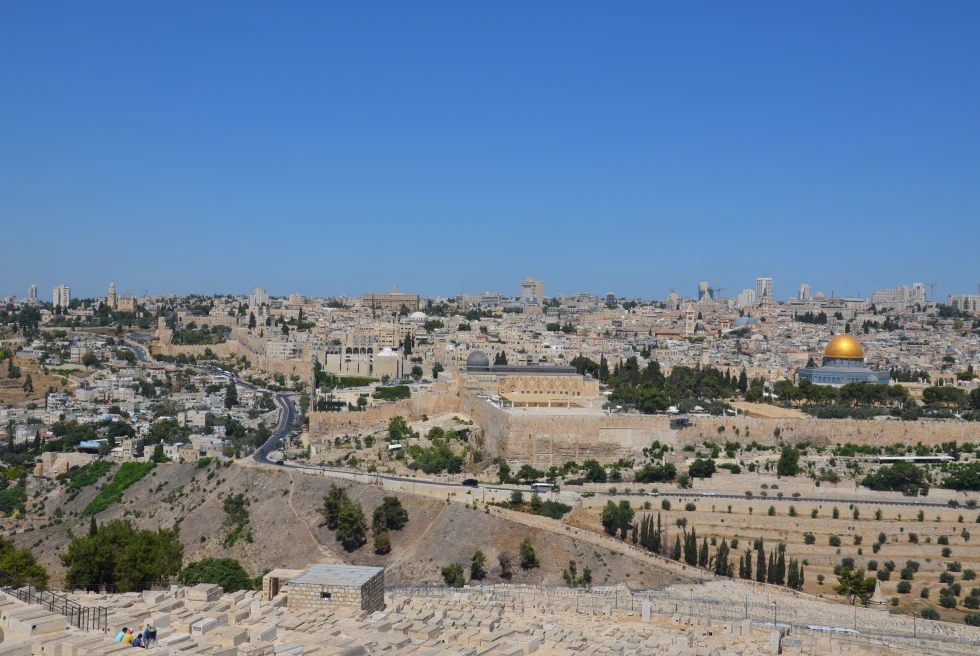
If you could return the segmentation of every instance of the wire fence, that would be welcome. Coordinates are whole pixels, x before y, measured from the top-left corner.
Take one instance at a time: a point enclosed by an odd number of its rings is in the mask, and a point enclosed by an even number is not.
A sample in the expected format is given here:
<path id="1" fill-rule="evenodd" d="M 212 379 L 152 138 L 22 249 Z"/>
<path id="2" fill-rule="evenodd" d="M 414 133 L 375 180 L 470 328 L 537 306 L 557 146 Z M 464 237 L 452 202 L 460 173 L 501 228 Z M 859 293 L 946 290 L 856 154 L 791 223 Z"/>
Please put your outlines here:
<path id="1" fill-rule="evenodd" d="M 0 571 L 0 591 L 5 593 L 25 603 L 41 606 L 51 612 L 65 616 L 70 624 L 83 630 L 108 630 L 108 608 L 84 606 L 48 589 L 32 585 L 27 581 L 18 576 L 8 572 Z"/>

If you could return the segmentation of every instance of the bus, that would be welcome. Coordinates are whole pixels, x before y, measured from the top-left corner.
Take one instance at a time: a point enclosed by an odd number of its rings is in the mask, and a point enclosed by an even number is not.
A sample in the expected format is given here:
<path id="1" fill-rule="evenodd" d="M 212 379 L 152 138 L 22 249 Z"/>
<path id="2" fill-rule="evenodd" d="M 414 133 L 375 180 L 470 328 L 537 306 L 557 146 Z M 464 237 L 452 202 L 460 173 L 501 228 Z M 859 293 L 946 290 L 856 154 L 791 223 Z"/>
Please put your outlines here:
<path id="1" fill-rule="evenodd" d="M 532 491 L 539 493 L 546 493 L 550 492 L 555 488 L 555 484 L 547 483 L 535 482 L 530 484 Z"/>

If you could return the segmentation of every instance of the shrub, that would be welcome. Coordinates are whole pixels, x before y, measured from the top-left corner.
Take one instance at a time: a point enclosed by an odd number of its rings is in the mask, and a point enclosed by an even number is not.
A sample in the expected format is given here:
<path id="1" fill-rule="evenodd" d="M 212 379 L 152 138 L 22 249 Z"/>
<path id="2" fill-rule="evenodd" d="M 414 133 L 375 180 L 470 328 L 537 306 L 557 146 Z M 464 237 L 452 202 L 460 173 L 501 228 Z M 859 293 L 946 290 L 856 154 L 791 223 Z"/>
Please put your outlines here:
<path id="1" fill-rule="evenodd" d="M 775 507 L 771 505 L 766 513 L 770 516 L 775 516 L 776 512 Z"/>
<path id="2" fill-rule="evenodd" d="M 942 545 L 949 545 L 949 540 L 948 536 L 944 535 L 942 535 L 937 538 L 937 544 Z"/>
<path id="3" fill-rule="evenodd" d="M 665 499 L 663 499 L 661 503 L 661 508 L 665 511 L 669 511 L 671 508 L 671 504 L 669 500 Z"/>
<path id="4" fill-rule="evenodd" d="M 964 569 L 962 575 L 963 580 L 971 581 L 976 579 L 976 574 L 975 570 L 971 569 Z"/>
<path id="5" fill-rule="evenodd" d="M 105 510 L 111 504 L 121 499 L 126 489 L 146 476 L 157 464 L 151 462 L 124 462 L 115 473 L 111 482 L 103 485 L 99 493 L 85 508 L 82 512 L 82 517 L 96 514 Z"/>
<path id="6" fill-rule="evenodd" d="M 878 544 L 883 544 L 887 541 L 887 537 L 884 532 L 880 532 L 878 536 L 878 541 L 877 539 Z"/>
<path id="7" fill-rule="evenodd" d="M 441 568 L 441 573 L 446 585 L 454 587 L 462 587 L 465 583 L 464 573 L 461 565 L 457 563 L 453 563 L 445 567 Z"/>
<path id="8" fill-rule="evenodd" d="M 867 564 L 867 569 L 870 571 L 876 571 L 878 568 L 878 562 L 875 560 L 869 560 Z"/>
<path id="9" fill-rule="evenodd" d="M 955 579 L 954 575 L 950 572 L 942 572 L 939 576 L 939 581 L 945 584 L 949 584 L 953 583 Z"/>
<path id="10" fill-rule="evenodd" d="M 252 588 L 252 581 L 247 572 L 237 560 L 230 558 L 205 558 L 201 560 L 189 563 L 181 570 L 178 580 L 182 585 L 192 586 L 202 583 L 210 583 L 220 585 L 227 592 L 235 592 L 241 590 L 248 590 Z"/>
<path id="11" fill-rule="evenodd" d="M 697 509 L 696 505 L 692 502 L 690 502 L 685 505 L 685 510 L 688 511 L 696 511 Z"/>
<path id="12" fill-rule="evenodd" d="M 970 595 L 964 598 L 962 602 L 965 607 L 969 609 L 974 610 L 980 609 L 980 597 Z"/>
<path id="13" fill-rule="evenodd" d="M 830 535 L 829 538 L 829 545 L 833 547 L 841 547 L 841 538 L 836 535 Z"/>
<path id="14" fill-rule="evenodd" d="M 950 557 L 951 553 L 951 548 L 949 547 L 944 547 L 941 552 L 943 558 L 947 558 Z"/>
<path id="15" fill-rule="evenodd" d="M 920 592 L 920 598 L 927 599 L 929 596 L 929 588 L 927 587 L 923 587 Z"/>
<path id="16" fill-rule="evenodd" d="M 896 589 L 898 593 L 904 594 L 908 594 L 911 590 L 911 586 L 910 582 L 906 581 L 902 581 L 898 583 L 898 584 Z"/>
<path id="17" fill-rule="evenodd" d="M 818 574 L 817 579 L 817 581 L 819 585 L 823 585 L 825 578 L 823 574 Z"/>
<path id="18" fill-rule="evenodd" d="M 980 614 L 976 613 L 967 613 L 964 617 L 965 624 L 972 626 L 980 626 Z"/>
<path id="19" fill-rule="evenodd" d="M 910 581 L 914 579 L 915 571 L 908 567 L 904 567 L 900 572 L 900 578 L 904 581 Z"/>
<path id="20" fill-rule="evenodd" d="M 803 535 L 805 544 L 810 545 L 815 544 L 815 534 L 808 532 Z"/>
<path id="21" fill-rule="evenodd" d="M 854 535 L 853 538 L 853 543 L 856 547 L 857 546 L 862 544 L 862 539 L 863 539 L 861 535 Z"/>
<path id="22" fill-rule="evenodd" d="M 878 580 L 883 581 L 889 581 L 891 573 L 888 569 L 882 569 L 877 572 L 877 576 Z"/>
<path id="23" fill-rule="evenodd" d="M 918 534 L 914 532 L 910 532 L 908 535 L 908 539 L 910 543 L 916 544 L 920 541 L 919 540 Z"/>
<path id="24" fill-rule="evenodd" d="M 950 609 L 954 609 L 957 605 L 957 601 L 955 597 L 947 594 L 940 597 L 939 600 L 939 604 L 944 608 Z"/>
<path id="25" fill-rule="evenodd" d="M 923 619 L 932 620 L 940 620 L 940 615 L 934 608 L 928 607 L 923 609 L 922 608 L 921 616 Z"/>
<path id="26" fill-rule="evenodd" d="M 962 569 L 962 564 L 957 561 L 951 561 L 946 563 L 946 567 L 947 571 L 952 572 L 960 572 Z"/>

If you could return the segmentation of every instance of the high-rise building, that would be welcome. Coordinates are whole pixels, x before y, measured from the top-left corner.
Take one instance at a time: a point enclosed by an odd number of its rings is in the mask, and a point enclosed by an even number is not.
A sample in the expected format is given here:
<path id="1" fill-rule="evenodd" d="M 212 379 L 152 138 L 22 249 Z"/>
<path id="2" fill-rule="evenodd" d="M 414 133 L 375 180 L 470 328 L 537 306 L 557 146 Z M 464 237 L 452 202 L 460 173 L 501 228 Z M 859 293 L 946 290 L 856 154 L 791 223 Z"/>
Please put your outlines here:
<path id="1" fill-rule="evenodd" d="M 759 277 L 756 281 L 756 291 L 755 293 L 756 301 L 761 305 L 772 303 L 773 299 L 773 279 L 770 277 Z"/>
<path id="2" fill-rule="evenodd" d="M 117 297 L 114 282 L 111 282 L 109 288 L 107 296 L 107 306 L 113 310 L 117 309 Z"/>
<path id="3" fill-rule="evenodd" d="M 605 296 L 605 303 L 608 308 L 612 308 L 616 306 L 617 300 L 615 293 L 611 292 L 607 292 Z"/>
<path id="4" fill-rule="evenodd" d="M 912 304 L 926 302 L 925 289 L 924 283 L 914 283 L 911 287 L 908 285 L 902 285 L 893 289 L 877 290 L 871 294 L 867 302 L 869 305 L 873 305 L 877 308 L 892 308 L 905 307 Z"/>
<path id="5" fill-rule="evenodd" d="M 750 288 L 744 288 L 736 297 L 736 305 L 741 308 L 751 307 L 755 305 L 756 295 L 755 291 Z"/>
<path id="6" fill-rule="evenodd" d="M 947 304 L 957 310 L 968 312 L 980 312 L 980 294 L 965 294 L 961 295 L 950 295 L 947 300 Z"/>
<path id="7" fill-rule="evenodd" d="M 37 284 L 32 284 L 29 288 L 28 296 L 28 300 L 35 302 L 37 301 Z"/>
<path id="8" fill-rule="evenodd" d="M 539 306 L 543 304 L 544 300 L 543 285 L 543 281 L 535 280 L 530 274 L 525 280 L 520 282 L 521 292 L 521 300 L 523 305 L 535 305 Z"/>
<path id="9" fill-rule="evenodd" d="M 700 282 L 698 290 L 698 301 L 710 300 L 714 299 L 715 290 L 709 286 L 709 282 Z"/>
<path id="10" fill-rule="evenodd" d="M 255 287 L 248 298 L 248 304 L 250 308 L 257 308 L 263 305 L 269 306 L 269 296 L 263 288 L 259 287 Z"/>
<path id="11" fill-rule="evenodd" d="M 798 295 L 798 300 L 804 302 L 811 300 L 812 294 L 810 285 L 806 282 L 801 284 Z"/>
<path id="12" fill-rule="evenodd" d="M 52 303 L 54 307 L 69 308 L 71 297 L 71 290 L 69 286 L 60 285 L 53 288 Z"/>

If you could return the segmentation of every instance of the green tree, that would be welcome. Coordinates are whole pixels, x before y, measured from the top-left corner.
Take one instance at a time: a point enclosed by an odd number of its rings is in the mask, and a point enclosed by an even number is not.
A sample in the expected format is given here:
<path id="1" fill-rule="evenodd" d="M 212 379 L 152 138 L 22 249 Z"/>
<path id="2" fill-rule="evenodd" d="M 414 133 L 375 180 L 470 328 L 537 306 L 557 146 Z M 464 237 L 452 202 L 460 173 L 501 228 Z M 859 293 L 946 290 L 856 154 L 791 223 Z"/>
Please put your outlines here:
<path id="1" fill-rule="evenodd" d="M 383 555 L 390 553 L 391 549 L 391 543 L 389 535 L 387 531 L 383 531 L 381 532 L 376 532 L 373 544 L 376 554 Z"/>
<path id="2" fill-rule="evenodd" d="M 209 557 L 198 561 L 188 563 L 180 572 L 178 580 L 181 585 L 191 586 L 203 583 L 210 583 L 220 585 L 227 593 L 252 589 L 252 579 L 239 561 L 231 558 L 213 558 Z"/>
<path id="3" fill-rule="evenodd" d="M 336 538 L 348 552 L 356 550 L 366 542 L 367 525 L 360 504 L 348 500 L 348 502 L 342 505 L 337 521 L 337 527 L 335 533 Z"/>
<path id="4" fill-rule="evenodd" d="M 25 394 L 33 394 L 34 391 L 32 375 L 28 374 L 25 379 L 23 386 L 23 390 Z"/>
<path id="5" fill-rule="evenodd" d="M 335 484 L 331 484 L 327 494 L 324 498 L 324 504 L 317 510 L 323 515 L 326 525 L 329 530 L 336 530 L 338 523 L 340 512 L 344 505 L 350 502 L 346 490 L 340 487 Z"/>
<path id="6" fill-rule="evenodd" d="M 799 465 L 800 451 L 791 445 L 787 444 L 782 447 L 780 458 L 777 464 L 777 474 L 781 476 L 796 476 L 799 472 Z"/>
<path id="7" fill-rule="evenodd" d="M 155 531 L 135 529 L 129 520 L 115 520 L 100 525 L 94 537 L 74 537 L 61 557 L 62 564 L 67 568 L 65 585 L 70 588 L 82 588 L 101 585 L 114 585 L 122 592 L 137 591 L 169 582 L 179 573 L 183 557 L 183 548 L 176 530 L 162 529 Z"/>
<path id="8" fill-rule="evenodd" d="M 151 459 L 154 463 L 165 463 L 167 460 L 162 443 L 157 443 L 154 448 Z"/>
<path id="9" fill-rule="evenodd" d="M 224 404 L 227 409 L 231 409 L 238 404 L 238 399 L 237 388 L 234 380 L 230 380 L 226 388 L 226 393 L 224 401 Z"/>
<path id="10" fill-rule="evenodd" d="M 601 514 L 601 522 L 606 533 L 614 537 L 620 526 L 619 512 L 619 508 L 612 500 L 608 501 Z"/>
<path id="11" fill-rule="evenodd" d="M 540 564 L 530 538 L 525 537 L 520 545 L 520 549 L 521 567 L 526 570 L 537 567 Z"/>
<path id="12" fill-rule="evenodd" d="M 874 592 L 876 584 L 875 577 L 865 577 L 863 568 L 853 571 L 845 565 L 838 576 L 838 585 L 833 588 L 834 592 L 847 598 L 853 606 L 856 599 L 861 599 L 868 596 Z"/>
<path id="13" fill-rule="evenodd" d="M 31 584 L 40 587 L 46 587 L 49 580 L 49 575 L 45 568 L 37 562 L 36 558 L 30 549 L 16 549 L 12 542 L 0 537 L 0 570 L 17 576 Z"/>
<path id="14" fill-rule="evenodd" d="M 441 568 L 441 573 L 446 585 L 454 587 L 462 587 L 465 583 L 464 573 L 460 564 L 456 563 L 452 563 L 445 567 Z"/>
<path id="15" fill-rule="evenodd" d="M 480 580 L 484 579 L 487 573 L 486 568 L 486 558 L 482 551 L 477 550 L 471 558 L 470 569 L 470 578 L 474 580 Z"/>
<path id="16" fill-rule="evenodd" d="M 394 496 L 385 496 L 381 504 L 373 510 L 372 527 L 373 532 L 378 533 L 385 532 L 391 530 L 400 530 L 404 527 L 408 520 L 408 514 L 398 498 Z"/>
<path id="17" fill-rule="evenodd" d="M 432 368 L 433 379 L 438 379 L 438 374 L 445 370 L 442 364 L 437 362 Z"/>
<path id="18" fill-rule="evenodd" d="M 256 327 L 256 319 L 254 313 L 250 312 L 249 316 L 248 325 L 248 329 L 253 331 Z"/>

